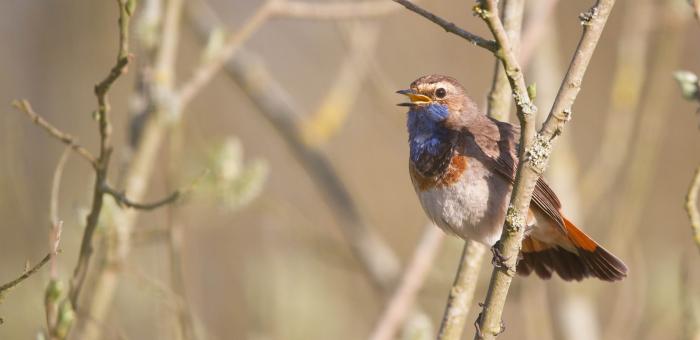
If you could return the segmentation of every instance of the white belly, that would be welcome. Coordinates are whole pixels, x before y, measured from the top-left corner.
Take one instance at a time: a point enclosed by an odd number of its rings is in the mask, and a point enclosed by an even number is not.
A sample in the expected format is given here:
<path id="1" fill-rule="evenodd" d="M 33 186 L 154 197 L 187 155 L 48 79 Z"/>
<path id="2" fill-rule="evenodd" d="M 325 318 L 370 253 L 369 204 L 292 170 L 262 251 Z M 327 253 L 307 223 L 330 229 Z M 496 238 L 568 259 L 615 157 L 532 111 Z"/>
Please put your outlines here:
<path id="1" fill-rule="evenodd" d="M 468 167 L 458 181 L 448 186 L 437 187 L 424 191 L 416 190 L 420 201 L 424 209 L 433 222 L 447 232 L 455 234 L 463 238 L 468 238 L 492 246 L 500 237 L 506 209 L 510 196 L 511 186 L 498 176 L 494 178 L 485 170 L 479 161 L 471 161 Z"/>

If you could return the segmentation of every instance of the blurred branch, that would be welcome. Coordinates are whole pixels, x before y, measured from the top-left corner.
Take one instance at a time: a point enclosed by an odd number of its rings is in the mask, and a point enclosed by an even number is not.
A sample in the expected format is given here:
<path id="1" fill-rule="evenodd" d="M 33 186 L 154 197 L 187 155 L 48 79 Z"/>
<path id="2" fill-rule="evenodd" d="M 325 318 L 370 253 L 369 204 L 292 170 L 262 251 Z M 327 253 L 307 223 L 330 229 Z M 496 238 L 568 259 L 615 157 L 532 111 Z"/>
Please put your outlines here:
<path id="1" fill-rule="evenodd" d="M 696 170 L 696 171 L 688 191 L 686 198 L 685 207 L 690 220 L 692 230 L 693 234 L 693 239 L 700 251 L 700 212 L 698 209 L 698 193 L 700 190 L 700 165 Z"/>
<path id="2" fill-rule="evenodd" d="M 537 9 L 530 12 L 533 15 L 528 18 L 527 25 L 524 27 L 520 46 L 519 61 L 521 65 L 528 65 L 545 33 L 549 30 L 546 29 L 551 25 L 547 23 L 553 15 L 559 0 L 544 0 L 537 3 Z"/>
<path id="3" fill-rule="evenodd" d="M 612 80 L 612 92 L 610 96 L 610 105 L 605 122 L 601 125 L 603 130 L 602 140 L 593 160 L 589 162 L 590 166 L 583 173 L 579 186 L 583 210 L 589 214 L 593 213 L 592 206 L 598 203 L 618 179 L 618 174 L 627 160 L 625 156 L 628 152 L 631 145 L 630 140 L 634 129 L 635 115 L 639 106 L 643 88 L 646 80 L 648 46 L 649 36 L 652 29 L 653 17 L 652 4 L 647 0 L 641 0 L 624 12 L 623 27 L 618 40 L 615 71 Z"/>
<path id="4" fill-rule="evenodd" d="M 462 338 L 462 334 L 465 328 L 467 317 L 472 304 L 475 290 L 477 285 L 479 272 L 481 267 L 482 259 L 486 249 L 484 245 L 478 242 L 469 240 L 465 242 L 458 269 L 446 304 L 445 311 L 437 338 L 439 340 L 458 340 Z"/>
<path id="5" fill-rule="evenodd" d="M 510 114 L 511 99 L 512 93 L 504 68 L 500 61 L 496 58 L 494 76 L 491 89 L 488 96 L 488 107 L 487 114 L 492 117 L 501 121 L 508 121 Z M 505 30 L 510 41 L 512 50 L 515 55 L 519 55 L 519 49 L 524 10 L 524 0 L 505 0 L 503 6 L 503 11 L 501 19 Z"/>
<path id="6" fill-rule="evenodd" d="M 4 284 L 0 285 L 0 303 L 5 293 L 33 275 L 34 274 L 51 259 L 52 253 L 48 253 L 41 261 L 34 266 L 25 270 L 20 276 L 13 280 Z"/>
<path id="7" fill-rule="evenodd" d="M 313 146 L 319 146 L 328 141 L 329 138 L 340 130 L 347 118 L 362 88 L 365 79 L 370 71 L 370 67 L 379 38 L 379 29 L 375 25 L 359 24 L 347 25 L 342 25 L 347 34 L 348 46 L 349 50 L 335 80 L 314 113 L 301 124 L 301 132 L 306 144 Z"/>
<path id="8" fill-rule="evenodd" d="M 680 282 L 679 297 L 682 304 L 682 321 L 683 327 L 680 339 L 687 340 L 700 340 L 700 316 L 698 313 L 697 305 L 693 290 L 696 286 L 691 283 L 690 270 L 694 265 L 693 261 L 691 261 L 687 253 L 682 255 L 679 271 L 680 273 Z"/>
<path id="9" fill-rule="evenodd" d="M 250 36 L 262 26 L 272 14 L 276 2 L 273 0 L 266 0 L 264 4 L 250 17 L 237 32 L 229 37 L 222 47 L 202 62 L 194 72 L 192 77 L 182 85 L 178 91 L 180 104 L 182 106 L 186 105 L 210 80 L 224 65 Z"/>
<path id="10" fill-rule="evenodd" d="M 240 85 L 244 93 L 248 95 L 264 116 L 278 131 L 325 198 L 340 225 L 342 231 L 353 251 L 374 283 L 385 291 L 391 289 L 400 273 L 398 258 L 384 241 L 368 226 L 359 213 L 356 203 L 326 156 L 317 148 L 307 144 L 301 131 L 303 113 L 295 104 L 290 94 L 278 83 L 259 59 L 249 52 L 238 51 L 236 57 L 227 61 L 226 68 L 227 74 Z M 211 11 L 205 11 L 200 7 L 190 12 L 192 23 L 201 36 L 206 37 L 215 29 L 217 20 Z"/>
<path id="11" fill-rule="evenodd" d="M 77 138 L 58 129 L 34 111 L 28 100 L 14 100 L 11 105 L 24 113 L 36 124 L 44 129 L 45 131 L 65 144 L 86 160 L 94 167 L 96 167 L 97 161 L 95 157 L 85 148 L 77 143 Z"/>
<path id="12" fill-rule="evenodd" d="M 495 53 L 498 51 L 498 44 L 494 41 L 485 39 L 479 36 L 462 29 L 453 23 L 449 22 L 422 8 L 408 0 L 392 0 L 402 5 L 409 10 L 414 12 L 442 27 L 445 31 L 459 36 L 473 44 Z"/>
<path id="13" fill-rule="evenodd" d="M 370 0 L 354 2 L 350 1 L 342 2 L 330 2 L 326 3 L 318 2 L 290 1 L 281 0 L 276 3 L 273 10 L 275 15 L 300 19 L 329 19 L 333 20 L 340 19 L 374 17 L 387 15 L 398 11 L 398 8 L 389 1 L 381 0 Z"/>
<path id="14" fill-rule="evenodd" d="M 181 196 L 181 192 L 179 190 L 175 191 L 169 195 L 162 199 L 151 203 L 139 203 L 129 200 L 126 196 L 125 192 L 121 191 L 121 192 L 114 189 L 105 184 L 102 190 L 107 194 L 113 197 L 119 206 L 125 206 L 129 208 L 144 210 L 153 210 L 163 206 L 174 202 Z"/>
<path id="15" fill-rule="evenodd" d="M 693 13 L 696 19 L 696 20 L 700 22 L 700 0 L 687 0 L 688 2 L 691 6 L 693 10 Z"/>
<path id="16" fill-rule="evenodd" d="M 226 65 L 227 74 L 239 84 L 245 94 L 249 97 L 266 119 L 270 122 L 287 144 L 296 158 L 308 173 L 319 191 L 323 195 L 339 225 L 341 230 L 353 253 L 359 261 L 374 285 L 386 294 L 393 289 L 400 276 L 400 266 L 398 258 L 385 242 L 364 219 L 359 212 L 357 204 L 327 157 L 318 147 L 304 138 L 302 127 L 304 123 L 303 113 L 296 105 L 291 96 L 274 78 L 260 59 L 251 53 L 240 50 L 235 58 L 229 59 Z M 202 37 L 207 37 L 214 31 L 218 21 L 213 13 L 201 6 L 190 11 L 192 23 Z M 356 45 L 351 43 L 351 48 L 368 48 L 364 44 Z M 372 55 L 370 52 L 359 52 L 364 59 Z M 415 309 L 412 314 L 421 313 Z"/>
<path id="17" fill-rule="evenodd" d="M 199 92 L 236 52 L 244 42 L 266 22 L 273 17 L 288 17 L 304 19 L 347 19 L 351 18 L 383 15 L 396 11 L 388 2 L 380 1 L 367 1 L 356 3 L 349 2 L 329 3 L 311 3 L 295 1 L 275 0 L 266 0 L 235 34 L 231 35 L 226 42 L 200 64 L 194 72 L 192 77 L 182 85 L 178 91 L 179 95 L 180 105 L 184 106 Z M 207 10 L 200 8 L 192 10 L 195 12 Z M 202 2 L 198 7 L 207 7 Z"/>
<path id="18" fill-rule="evenodd" d="M 669 2 L 662 5 L 654 12 L 659 14 L 659 34 L 658 43 L 651 58 L 652 62 L 647 83 L 651 85 L 647 89 L 640 104 L 640 111 L 637 116 L 638 126 L 636 137 L 632 142 L 633 149 L 629 151 L 629 162 L 625 164 L 626 171 L 623 186 L 614 202 L 614 213 L 609 224 L 615 228 L 609 228 L 607 239 L 611 242 L 610 247 L 622 254 L 630 246 L 627 235 L 633 234 L 640 225 L 644 207 L 651 185 L 662 144 L 665 128 L 670 121 L 668 117 L 672 112 L 668 108 L 673 92 L 673 78 L 669 76 L 680 60 L 684 46 L 683 36 L 689 14 L 679 11 L 675 3 Z"/>
<path id="19" fill-rule="evenodd" d="M 672 120 L 668 118 L 672 112 L 668 107 L 672 98 L 673 80 L 670 75 L 681 59 L 684 46 L 684 33 L 689 15 L 680 11 L 675 1 L 659 4 L 651 11 L 656 14 L 659 30 L 657 34 L 657 42 L 650 57 L 652 62 L 649 68 L 648 85 L 639 105 L 640 111 L 636 119 L 638 123 L 638 130 L 632 142 L 633 147 L 630 151 L 629 162 L 625 164 L 626 171 L 622 188 L 616 196 L 611 209 L 614 213 L 610 219 L 608 231 L 606 238 L 610 246 L 622 255 L 630 252 L 630 248 L 638 242 L 630 242 L 630 235 L 635 235 L 639 233 L 638 229 L 641 225 L 645 207 L 653 181 L 666 127 Z M 627 312 L 630 305 L 637 297 L 631 295 L 629 303 L 615 303 L 611 314 L 603 339 L 622 337 L 637 330 L 639 321 L 633 318 L 634 314 Z M 626 294 L 617 294 L 618 299 L 626 298 Z M 639 277 L 644 277 L 643 273 L 638 273 Z"/>
<path id="20" fill-rule="evenodd" d="M 424 227 L 424 231 L 419 242 L 414 251 L 411 261 L 407 264 L 404 272 L 400 279 L 397 287 L 392 294 L 372 332 L 368 339 L 373 340 L 389 340 L 394 339 L 398 329 L 411 311 L 420 290 L 430 269 L 433 265 L 436 257 L 444 239 L 444 233 L 433 224 L 429 224 Z"/>

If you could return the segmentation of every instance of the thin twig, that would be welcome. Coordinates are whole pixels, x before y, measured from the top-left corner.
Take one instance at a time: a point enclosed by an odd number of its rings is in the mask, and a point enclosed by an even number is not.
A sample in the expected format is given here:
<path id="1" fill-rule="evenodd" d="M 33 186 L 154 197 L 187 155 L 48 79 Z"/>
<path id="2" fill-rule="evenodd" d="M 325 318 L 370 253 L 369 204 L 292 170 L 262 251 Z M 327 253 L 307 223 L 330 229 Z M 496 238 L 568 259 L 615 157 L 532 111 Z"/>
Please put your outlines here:
<path id="1" fill-rule="evenodd" d="M 700 165 L 696 170 L 696 171 L 688 191 L 686 198 L 685 207 L 689 217 L 693 234 L 693 239 L 699 250 L 700 250 L 700 212 L 698 209 L 698 193 L 700 190 Z"/>
<path id="2" fill-rule="evenodd" d="M 495 53 L 499 47 L 494 41 L 486 39 L 462 29 L 453 23 L 446 20 L 416 5 L 408 0 L 392 0 L 402 5 L 409 10 L 414 12 L 442 27 L 446 31 L 457 35 L 476 45 Z"/>
<path id="3" fill-rule="evenodd" d="M 78 260 L 70 286 L 69 297 L 74 308 L 78 308 L 78 297 L 82 288 L 87 272 L 89 261 L 93 251 L 92 241 L 102 209 L 104 196 L 103 187 L 106 182 L 112 150 L 111 139 L 111 124 L 109 116 L 110 108 L 107 94 L 114 83 L 120 76 L 126 72 L 130 59 L 129 50 L 129 24 L 131 15 L 128 0 L 117 0 L 119 8 L 119 17 L 118 21 L 119 31 L 119 48 L 115 64 L 105 78 L 95 86 L 94 91 L 97 98 L 98 108 L 96 112 L 98 121 L 100 141 L 100 152 L 95 167 L 96 172 L 92 204 L 90 212 L 86 219 L 86 225 L 81 244 Z"/>
<path id="4" fill-rule="evenodd" d="M 154 202 L 148 203 L 140 203 L 129 200 L 126 195 L 123 191 L 118 191 L 106 185 L 102 189 L 104 193 L 105 193 L 113 197 L 118 205 L 141 210 L 153 210 L 163 206 L 174 202 L 180 198 L 181 194 L 179 190 L 172 193 L 164 198 Z"/>
<path id="5" fill-rule="evenodd" d="M 546 0 L 539 3 L 536 11 L 532 11 L 532 16 L 529 17 L 527 26 L 523 28 L 521 47 L 519 53 L 519 61 L 521 65 L 528 65 L 540 41 L 547 31 L 547 27 L 551 26 L 548 22 L 552 16 L 560 0 Z"/>
<path id="6" fill-rule="evenodd" d="M 408 314 L 410 313 L 417 295 L 421 288 L 429 271 L 433 264 L 444 238 L 444 233 L 432 224 L 428 224 L 425 228 L 420 240 L 414 251 L 411 261 L 406 265 L 406 269 L 401 278 L 398 286 L 393 293 L 381 316 L 376 324 L 374 329 L 368 339 L 373 340 L 390 340 L 395 338 L 395 335 Z"/>
<path id="7" fill-rule="evenodd" d="M 458 269 L 446 304 L 445 309 L 437 339 L 440 340 L 456 340 L 461 339 L 467 320 L 468 313 L 471 307 L 475 291 L 482 262 L 481 260 L 486 251 L 486 247 L 482 244 L 475 241 L 470 240 L 465 242 Z"/>
<path id="8" fill-rule="evenodd" d="M 84 147 L 77 143 L 77 138 L 58 129 L 41 116 L 35 112 L 28 100 L 14 100 L 11 105 L 24 113 L 36 124 L 44 129 L 48 133 L 68 146 L 86 160 L 94 167 L 96 166 L 97 162 L 96 158 Z"/>
<path id="9" fill-rule="evenodd" d="M 41 267 L 48 263 L 52 256 L 52 253 L 50 252 L 37 264 L 24 272 L 24 273 L 15 279 L 0 286 L 0 302 L 4 293 L 10 289 L 12 289 L 23 281 L 27 279 L 37 272 Z"/>

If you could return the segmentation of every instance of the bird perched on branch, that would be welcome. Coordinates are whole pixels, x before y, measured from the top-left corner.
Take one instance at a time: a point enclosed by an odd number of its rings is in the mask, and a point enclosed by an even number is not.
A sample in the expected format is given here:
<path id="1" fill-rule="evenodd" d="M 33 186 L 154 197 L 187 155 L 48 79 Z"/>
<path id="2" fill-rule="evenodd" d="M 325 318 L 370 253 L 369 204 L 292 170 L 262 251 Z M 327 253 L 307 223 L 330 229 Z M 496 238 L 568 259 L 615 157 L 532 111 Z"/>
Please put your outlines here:
<path id="1" fill-rule="evenodd" d="M 423 208 L 432 221 L 445 231 L 465 239 L 472 239 L 493 247 L 500 238 L 517 168 L 520 127 L 493 119 L 481 113 L 472 100 L 466 95 L 463 87 L 453 78 L 440 75 L 428 75 L 415 80 L 407 90 L 397 91 L 409 98 L 409 102 L 398 104 L 409 108 L 407 122 L 410 150 L 409 170 L 413 185 Z M 581 280 L 587 277 L 594 277 L 607 281 L 621 280 L 627 273 L 626 265 L 580 230 L 562 214 L 560 200 L 541 177 L 536 184 L 528 213 L 525 234 L 517 267 L 518 274 L 527 275 L 534 271 L 540 278 L 549 279 L 554 271 L 564 280 Z"/>

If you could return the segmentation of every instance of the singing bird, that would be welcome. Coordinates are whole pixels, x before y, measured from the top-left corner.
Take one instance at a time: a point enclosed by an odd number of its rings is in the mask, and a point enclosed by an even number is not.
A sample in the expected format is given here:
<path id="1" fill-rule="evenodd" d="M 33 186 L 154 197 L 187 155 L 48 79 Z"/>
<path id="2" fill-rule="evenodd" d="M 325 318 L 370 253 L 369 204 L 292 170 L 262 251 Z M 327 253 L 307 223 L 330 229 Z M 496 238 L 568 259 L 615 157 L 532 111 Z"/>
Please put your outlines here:
<path id="1" fill-rule="evenodd" d="M 407 120 L 410 151 L 409 171 L 412 182 L 422 207 L 432 221 L 445 231 L 465 239 L 471 239 L 493 247 L 500 238 L 517 166 L 520 128 L 505 122 L 501 122 L 482 114 L 473 101 L 467 96 L 463 87 L 453 78 L 441 75 L 428 75 L 417 79 L 410 85 L 410 89 L 397 91 L 409 98 L 409 102 L 398 104 L 409 108 Z M 536 184 L 527 217 L 525 234 L 516 271 L 523 276 L 534 271 L 540 278 L 549 279 L 554 271 L 565 281 L 594 277 L 607 281 L 621 280 L 627 273 L 626 265 L 579 229 L 563 215 L 560 200 L 541 177 Z"/>

